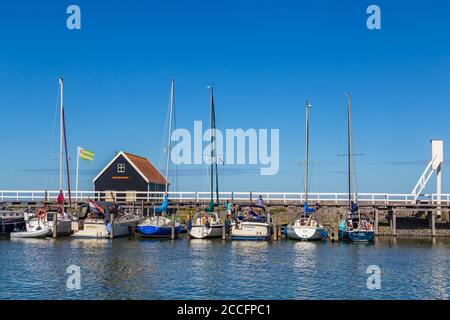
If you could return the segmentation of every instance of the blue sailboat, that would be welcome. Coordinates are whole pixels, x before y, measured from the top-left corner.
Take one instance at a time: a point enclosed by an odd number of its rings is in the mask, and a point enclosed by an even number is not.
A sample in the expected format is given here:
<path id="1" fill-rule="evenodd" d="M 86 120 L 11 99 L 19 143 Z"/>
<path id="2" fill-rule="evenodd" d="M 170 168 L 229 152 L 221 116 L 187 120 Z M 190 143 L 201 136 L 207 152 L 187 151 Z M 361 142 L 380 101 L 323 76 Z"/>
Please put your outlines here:
<path id="1" fill-rule="evenodd" d="M 153 214 L 145 219 L 143 222 L 138 225 L 137 230 L 140 237 L 145 238 L 170 238 L 172 235 L 172 228 L 174 228 L 174 235 L 176 236 L 182 232 L 182 227 L 181 223 L 172 220 L 167 217 L 169 210 L 168 187 L 169 165 L 171 146 L 171 141 L 170 137 L 172 130 L 174 102 L 174 79 L 172 79 L 171 86 L 170 108 L 169 113 L 169 125 L 168 144 L 166 164 L 166 175 L 165 194 L 161 206 L 154 208 Z"/>
<path id="2" fill-rule="evenodd" d="M 154 209 L 154 214 L 146 219 L 140 224 L 138 225 L 137 230 L 140 236 L 144 238 L 167 238 L 171 237 L 173 221 L 162 215 L 168 212 L 168 196 L 169 195 L 165 194 L 163 202 L 161 206 Z M 182 225 L 176 221 L 175 226 L 175 235 L 181 234 L 182 230 Z"/>
<path id="3" fill-rule="evenodd" d="M 348 114 L 348 195 L 349 207 L 347 219 L 340 221 L 338 228 L 338 232 L 339 240 L 358 242 L 370 242 L 374 241 L 374 233 L 373 226 L 367 217 L 359 212 L 359 208 L 355 201 L 352 198 L 352 142 L 351 119 L 351 102 L 350 94 L 347 92 L 348 102 L 347 106 Z"/>

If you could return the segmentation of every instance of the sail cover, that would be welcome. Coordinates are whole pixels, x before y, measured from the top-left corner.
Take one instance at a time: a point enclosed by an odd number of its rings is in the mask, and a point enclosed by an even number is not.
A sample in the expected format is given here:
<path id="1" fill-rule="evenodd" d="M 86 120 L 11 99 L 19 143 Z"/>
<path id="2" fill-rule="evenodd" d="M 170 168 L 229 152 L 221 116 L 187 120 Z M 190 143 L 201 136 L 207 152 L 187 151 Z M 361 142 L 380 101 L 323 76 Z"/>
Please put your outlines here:
<path id="1" fill-rule="evenodd" d="M 208 206 L 205 210 L 205 212 L 213 212 L 214 210 L 214 202 L 212 199 L 209 204 L 209 208 Z"/>
<path id="2" fill-rule="evenodd" d="M 352 213 L 357 212 L 359 208 L 357 204 L 352 201 L 351 204 L 351 211 Z"/>
<path id="3" fill-rule="evenodd" d="M 304 213 L 306 214 L 310 214 L 314 212 L 315 211 L 314 209 L 309 207 L 307 203 L 305 201 L 304 206 Z"/>
<path id="4" fill-rule="evenodd" d="M 155 212 L 158 213 L 160 213 L 167 210 L 168 208 L 168 196 L 166 195 L 165 194 L 162 205 L 159 207 L 155 208 Z"/>

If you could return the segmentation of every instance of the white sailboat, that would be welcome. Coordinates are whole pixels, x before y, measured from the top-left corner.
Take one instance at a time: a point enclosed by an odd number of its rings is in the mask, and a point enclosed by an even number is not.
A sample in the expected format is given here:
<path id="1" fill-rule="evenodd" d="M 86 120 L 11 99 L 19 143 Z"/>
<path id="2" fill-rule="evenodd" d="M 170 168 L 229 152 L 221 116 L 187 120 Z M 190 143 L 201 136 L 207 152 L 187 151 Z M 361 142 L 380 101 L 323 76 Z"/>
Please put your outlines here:
<path id="1" fill-rule="evenodd" d="M 309 108 L 311 107 L 308 100 L 306 100 L 306 148 L 305 175 L 304 179 L 305 189 L 305 198 L 303 215 L 301 215 L 292 223 L 286 227 L 286 232 L 288 239 L 299 240 L 322 240 L 324 233 L 324 228 L 317 221 L 314 216 L 314 210 L 308 206 L 308 195 L 309 161 Z"/>
<path id="2" fill-rule="evenodd" d="M 177 221 L 172 220 L 166 216 L 169 210 L 168 191 L 169 181 L 168 183 L 169 175 L 169 168 L 171 148 L 171 137 L 173 121 L 172 119 L 174 111 L 175 95 L 174 79 L 172 79 L 171 84 L 170 106 L 169 111 L 169 117 L 168 140 L 166 159 L 166 174 L 165 193 L 163 202 L 161 206 L 154 208 L 154 214 L 148 217 L 137 226 L 137 231 L 140 237 L 145 238 L 170 238 L 172 235 L 172 227 L 174 227 L 174 235 L 176 236 L 182 232 L 182 225 Z"/>
<path id="3" fill-rule="evenodd" d="M 215 134 L 211 134 L 211 170 L 210 174 L 211 182 L 210 186 L 211 192 L 211 197 L 209 207 L 205 209 L 205 212 L 199 213 L 195 216 L 190 226 L 190 234 L 193 238 L 202 239 L 221 237 L 224 225 L 220 219 L 218 214 L 215 210 L 214 197 L 214 178 L 215 176 L 216 199 L 216 205 L 219 205 L 218 186 L 217 158 L 216 141 Z M 215 118 L 214 95 L 214 87 L 209 85 L 210 93 L 210 127 L 213 133 L 216 128 Z"/>
<path id="4" fill-rule="evenodd" d="M 11 233 L 11 238 L 39 238 L 54 234 L 54 236 L 61 235 L 69 235 L 73 232 L 71 227 L 72 221 L 68 215 L 64 211 L 63 200 L 64 202 L 63 191 L 63 137 L 65 144 L 65 127 L 64 110 L 63 87 L 63 77 L 61 76 L 59 80 L 60 98 L 60 126 L 59 175 L 60 175 L 59 179 L 60 193 L 58 197 L 59 208 L 57 212 L 48 212 L 44 209 L 39 209 L 35 215 L 30 215 L 26 214 L 25 219 L 26 227 L 26 231 L 16 232 Z M 67 156 L 67 144 L 66 146 L 66 158 Z"/>
<path id="5" fill-rule="evenodd" d="M 352 183 L 352 159 L 353 155 L 352 150 L 352 138 L 351 115 L 351 97 L 350 93 L 346 93 L 347 97 L 347 122 L 348 126 L 347 131 L 348 155 L 348 211 L 347 218 L 340 221 L 338 228 L 338 234 L 339 240 L 358 242 L 373 242 L 375 235 L 373 228 L 373 225 L 367 217 L 359 211 L 359 208 L 357 204 L 357 199 L 353 200 Z"/>

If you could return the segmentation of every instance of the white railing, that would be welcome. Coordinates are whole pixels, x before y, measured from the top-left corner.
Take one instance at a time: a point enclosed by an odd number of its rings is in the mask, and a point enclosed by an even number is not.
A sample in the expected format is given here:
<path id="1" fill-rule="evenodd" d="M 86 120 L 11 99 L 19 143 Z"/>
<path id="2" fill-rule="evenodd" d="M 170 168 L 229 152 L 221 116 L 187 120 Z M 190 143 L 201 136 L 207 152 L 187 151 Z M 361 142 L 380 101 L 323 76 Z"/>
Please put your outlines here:
<path id="1" fill-rule="evenodd" d="M 71 192 L 72 201 L 82 202 L 89 201 L 87 199 L 98 200 L 126 202 L 141 201 L 160 201 L 163 197 L 163 192 L 137 192 L 125 191 L 107 192 L 85 191 Z M 219 192 L 219 200 L 224 201 L 228 199 L 236 201 L 255 201 L 260 194 L 265 201 L 285 204 L 303 202 L 305 198 L 304 193 L 284 192 Z M 410 204 L 418 202 L 416 201 L 437 204 L 439 198 L 437 194 L 424 194 L 417 197 L 412 194 L 365 193 L 359 193 L 352 196 L 357 198 L 359 202 L 375 204 L 382 204 L 401 203 Z M 25 202 L 56 201 L 60 191 L 30 191 L 0 190 L 0 201 L 5 202 Z M 178 192 L 169 192 L 169 197 L 172 201 L 179 202 L 188 201 L 192 202 L 207 203 L 210 199 L 210 192 Z M 312 204 L 324 202 L 331 203 L 344 203 L 348 201 L 348 193 L 308 193 L 308 202 Z M 450 194 L 440 194 L 440 203 L 443 205 L 450 205 Z M 67 201 L 69 197 L 68 192 L 64 192 L 64 197 Z"/>

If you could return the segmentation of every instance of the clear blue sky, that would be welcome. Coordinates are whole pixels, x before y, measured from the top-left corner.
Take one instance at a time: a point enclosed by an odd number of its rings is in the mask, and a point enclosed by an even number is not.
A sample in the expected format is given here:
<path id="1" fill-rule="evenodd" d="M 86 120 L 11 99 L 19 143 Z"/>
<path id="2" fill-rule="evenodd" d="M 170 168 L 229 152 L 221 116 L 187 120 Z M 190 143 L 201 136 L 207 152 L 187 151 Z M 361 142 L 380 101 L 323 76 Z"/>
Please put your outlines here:
<path id="1" fill-rule="evenodd" d="M 82 162 L 80 182 L 81 189 L 91 189 L 93 177 L 108 161 L 118 149 L 146 156 L 161 168 L 164 160 L 162 151 L 171 75 L 176 74 L 176 127 L 192 128 L 194 120 L 208 120 L 208 83 L 216 83 L 217 128 L 280 128 L 280 172 L 274 176 L 260 176 L 254 166 L 243 167 L 221 166 L 221 190 L 303 191 L 303 170 L 298 161 L 304 159 L 304 99 L 311 98 L 311 191 L 329 192 L 346 191 L 345 158 L 337 156 L 346 152 L 346 91 L 352 92 L 355 153 L 365 154 L 356 158 L 357 192 L 410 192 L 430 157 L 430 138 L 440 138 L 450 143 L 449 115 L 450 87 L 450 3 L 445 1 L 269 1 L 265 0 L 189 1 L 18 1 L 2 1 L 0 13 L 0 97 L 1 116 L 0 137 L 2 148 L 0 176 L 0 189 L 57 189 L 57 162 L 53 159 L 57 150 L 57 136 L 52 137 L 59 73 L 65 73 L 65 102 L 71 163 L 74 170 L 76 145 L 80 145 L 96 153 L 95 162 Z M 208 190 L 203 166 L 184 166 L 177 169 L 176 187 L 180 190 Z M 82 28 L 79 32 L 66 29 L 66 7 L 74 3 L 81 7 Z M 374 3 L 381 7 L 382 30 L 369 31 L 366 27 L 366 7 Z M 443 191 L 450 192 L 450 175 L 444 165 Z"/>

